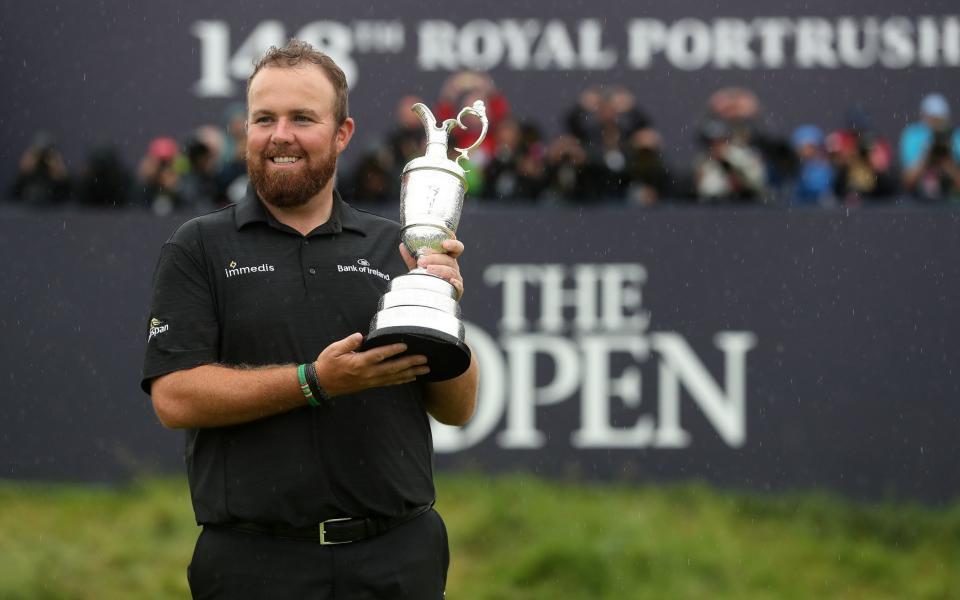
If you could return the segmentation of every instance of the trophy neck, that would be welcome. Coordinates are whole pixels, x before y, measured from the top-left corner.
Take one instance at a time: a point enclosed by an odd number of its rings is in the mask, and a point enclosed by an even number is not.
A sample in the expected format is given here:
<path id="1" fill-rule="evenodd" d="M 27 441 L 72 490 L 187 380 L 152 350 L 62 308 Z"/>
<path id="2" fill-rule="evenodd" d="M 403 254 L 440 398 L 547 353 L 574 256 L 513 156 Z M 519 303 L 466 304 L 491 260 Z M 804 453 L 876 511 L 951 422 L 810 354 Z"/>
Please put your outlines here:
<path id="1" fill-rule="evenodd" d="M 425 158 L 434 163 L 441 163 L 447 159 L 448 144 L 446 131 L 442 130 L 433 129 L 428 139 L 425 151 Z"/>

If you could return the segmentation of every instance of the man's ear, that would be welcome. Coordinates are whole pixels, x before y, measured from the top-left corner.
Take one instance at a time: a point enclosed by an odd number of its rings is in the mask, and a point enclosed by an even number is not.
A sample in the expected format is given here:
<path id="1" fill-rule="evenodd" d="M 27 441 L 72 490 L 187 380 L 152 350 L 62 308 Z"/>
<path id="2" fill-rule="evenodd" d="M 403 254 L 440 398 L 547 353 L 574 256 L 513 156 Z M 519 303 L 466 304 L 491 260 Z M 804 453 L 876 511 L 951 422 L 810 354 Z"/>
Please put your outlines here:
<path id="1" fill-rule="evenodd" d="M 348 116 L 338 128 L 336 134 L 336 142 L 338 154 L 342 152 L 348 145 L 353 135 L 355 128 L 355 123 L 353 119 Z"/>

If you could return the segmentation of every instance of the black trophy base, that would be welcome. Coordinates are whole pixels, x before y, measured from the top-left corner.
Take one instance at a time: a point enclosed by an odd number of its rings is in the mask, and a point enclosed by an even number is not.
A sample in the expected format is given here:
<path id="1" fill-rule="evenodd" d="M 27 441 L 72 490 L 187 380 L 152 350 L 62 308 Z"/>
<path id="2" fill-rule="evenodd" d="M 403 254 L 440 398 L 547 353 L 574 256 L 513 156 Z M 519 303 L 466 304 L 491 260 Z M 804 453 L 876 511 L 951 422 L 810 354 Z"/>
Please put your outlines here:
<path id="1" fill-rule="evenodd" d="M 412 355 L 419 354 L 427 357 L 430 372 L 418 379 L 429 381 L 441 381 L 453 378 L 465 372 L 470 365 L 471 351 L 465 343 L 457 338 L 436 330 L 418 326 L 397 326 L 378 330 L 365 338 L 361 346 L 362 351 L 395 343 L 405 343 L 408 349 L 401 355 Z"/>

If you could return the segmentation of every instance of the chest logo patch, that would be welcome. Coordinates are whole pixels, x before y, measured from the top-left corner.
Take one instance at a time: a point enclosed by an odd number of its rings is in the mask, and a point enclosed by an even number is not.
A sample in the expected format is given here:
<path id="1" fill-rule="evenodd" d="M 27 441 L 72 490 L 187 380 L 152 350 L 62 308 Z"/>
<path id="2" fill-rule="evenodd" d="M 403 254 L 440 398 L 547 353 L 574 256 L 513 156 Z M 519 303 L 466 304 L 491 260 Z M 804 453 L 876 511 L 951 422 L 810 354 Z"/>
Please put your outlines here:
<path id="1" fill-rule="evenodd" d="M 343 265 L 339 264 L 337 266 L 337 273 L 360 273 L 378 277 L 386 281 L 390 281 L 391 276 L 371 266 L 370 262 L 366 258 L 361 258 L 356 261 L 356 264 Z"/>
<path id="2" fill-rule="evenodd" d="M 238 262 L 231 260 L 228 264 L 227 268 L 223 268 L 227 278 L 254 273 L 271 272 L 275 271 L 275 266 L 266 263 L 255 266 L 238 266 Z"/>

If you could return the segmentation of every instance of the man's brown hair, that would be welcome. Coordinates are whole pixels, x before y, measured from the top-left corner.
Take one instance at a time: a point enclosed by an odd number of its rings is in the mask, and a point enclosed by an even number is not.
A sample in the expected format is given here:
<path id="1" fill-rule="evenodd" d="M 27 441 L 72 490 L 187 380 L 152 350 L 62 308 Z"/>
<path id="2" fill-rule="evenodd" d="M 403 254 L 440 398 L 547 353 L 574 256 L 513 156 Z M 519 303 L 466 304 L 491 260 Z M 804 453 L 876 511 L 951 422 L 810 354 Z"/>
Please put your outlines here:
<path id="1" fill-rule="evenodd" d="M 317 50 L 307 42 L 295 39 L 291 39 L 282 47 L 271 46 L 263 56 L 256 62 L 254 69 L 247 82 L 247 90 L 249 94 L 250 86 L 254 78 L 261 69 L 268 67 L 288 68 L 307 63 L 317 65 L 323 70 L 335 91 L 334 115 L 339 126 L 348 118 L 348 87 L 345 75 L 336 63 L 326 54 Z"/>

